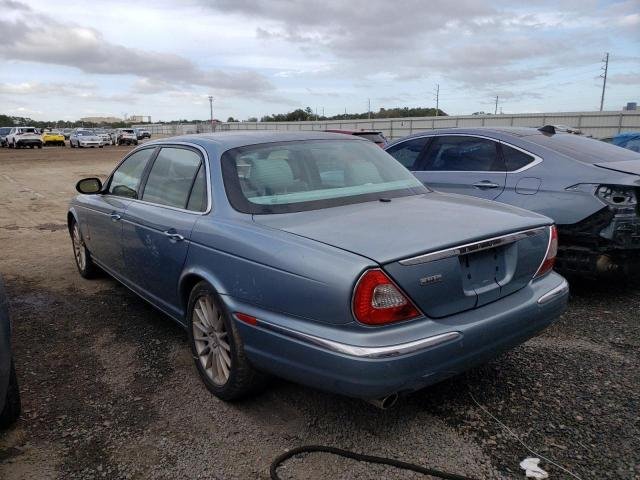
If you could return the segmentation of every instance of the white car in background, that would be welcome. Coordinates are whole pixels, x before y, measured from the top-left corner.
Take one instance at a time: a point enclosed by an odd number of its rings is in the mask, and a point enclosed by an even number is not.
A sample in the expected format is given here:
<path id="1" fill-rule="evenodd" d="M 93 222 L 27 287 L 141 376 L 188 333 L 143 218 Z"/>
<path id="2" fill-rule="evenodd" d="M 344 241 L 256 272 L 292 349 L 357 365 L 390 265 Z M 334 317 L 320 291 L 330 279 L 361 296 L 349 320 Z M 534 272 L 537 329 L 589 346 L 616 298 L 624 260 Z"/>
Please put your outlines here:
<path id="1" fill-rule="evenodd" d="M 130 128 L 130 129 L 125 128 L 123 129 L 118 129 L 117 134 L 117 145 L 138 145 L 138 140 L 137 135 L 134 129 Z"/>
<path id="2" fill-rule="evenodd" d="M 43 144 L 40 132 L 35 127 L 13 127 L 7 135 L 6 138 L 6 142 L 10 148 L 16 148 L 27 147 L 33 148 L 35 147 L 42 148 Z"/>
<path id="3" fill-rule="evenodd" d="M 103 147 L 105 145 L 113 145 L 114 143 L 110 134 L 107 132 L 103 130 L 98 130 L 94 133 L 101 139 Z"/>
<path id="4" fill-rule="evenodd" d="M 70 147 L 73 148 L 77 147 L 80 148 L 96 147 L 103 148 L 103 140 L 97 135 L 93 132 L 89 130 L 83 129 L 78 129 L 72 133 L 69 139 Z"/>

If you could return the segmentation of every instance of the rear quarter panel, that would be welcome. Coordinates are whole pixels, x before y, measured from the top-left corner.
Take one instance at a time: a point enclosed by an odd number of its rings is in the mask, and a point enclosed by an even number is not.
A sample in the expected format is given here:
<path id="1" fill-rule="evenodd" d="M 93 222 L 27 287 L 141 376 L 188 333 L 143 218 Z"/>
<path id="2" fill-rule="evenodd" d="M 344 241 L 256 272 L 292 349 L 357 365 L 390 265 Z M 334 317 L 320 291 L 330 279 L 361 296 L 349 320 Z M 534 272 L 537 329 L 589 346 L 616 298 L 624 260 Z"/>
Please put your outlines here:
<path id="1" fill-rule="evenodd" d="M 550 217 L 559 225 L 568 225 L 581 221 L 605 207 L 604 203 L 589 191 L 567 190 L 567 188 L 579 184 L 601 184 L 605 183 L 626 185 L 635 184 L 639 177 L 614 172 L 581 162 L 554 151 L 526 141 L 526 138 L 517 140 L 510 137 L 501 140 L 524 149 L 541 157 L 543 161 L 531 168 L 519 173 L 507 173 L 506 190 L 495 200 L 537 212 Z M 516 188 L 519 182 L 531 180 L 539 180 L 539 189 L 535 192 L 519 193 Z"/>
<path id="2" fill-rule="evenodd" d="M 368 259 L 310 240 L 285 232 L 257 225 L 249 217 L 244 221 L 204 217 L 198 221 L 192 234 L 190 248 L 181 284 L 193 274 L 208 280 L 220 294 L 272 311 L 329 324 L 345 324 L 354 322 L 351 312 L 351 295 L 356 281 L 364 269 L 376 265 Z"/>

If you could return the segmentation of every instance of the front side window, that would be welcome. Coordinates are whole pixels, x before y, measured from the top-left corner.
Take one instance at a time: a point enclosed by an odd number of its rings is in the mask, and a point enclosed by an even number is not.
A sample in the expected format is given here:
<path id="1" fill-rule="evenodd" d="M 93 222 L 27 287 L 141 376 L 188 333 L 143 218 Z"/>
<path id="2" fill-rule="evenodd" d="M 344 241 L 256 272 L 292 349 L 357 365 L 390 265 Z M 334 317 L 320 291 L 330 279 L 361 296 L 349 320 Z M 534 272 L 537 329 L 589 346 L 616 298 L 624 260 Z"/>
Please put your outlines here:
<path id="1" fill-rule="evenodd" d="M 468 136 L 442 136 L 435 138 L 428 151 L 425 163 L 424 170 L 433 171 L 505 171 L 504 163 L 498 155 L 496 142 L 486 139 Z"/>
<path id="2" fill-rule="evenodd" d="M 137 192 L 146 166 L 154 150 L 153 148 L 148 148 L 138 151 L 129 156 L 115 171 L 110 182 L 108 192 L 111 194 L 131 198 L 137 198 Z"/>
<path id="3" fill-rule="evenodd" d="M 411 170 L 415 170 L 417 166 L 416 163 L 422 151 L 431 138 L 432 137 L 422 137 L 409 140 L 393 146 L 386 150 L 391 155 L 402 164 L 402 165 Z"/>
<path id="4" fill-rule="evenodd" d="M 535 158 L 531 155 L 514 148 L 508 146 L 503 144 L 502 147 L 502 151 L 507 171 L 513 172 L 518 170 L 535 161 Z"/>
<path id="5" fill-rule="evenodd" d="M 153 203 L 177 208 L 186 209 L 195 180 L 201 165 L 201 156 L 192 150 L 173 147 L 162 147 L 150 171 L 142 196 L 142 200 Z"/>
<path id="6" fill-rule="evenodd" d="M 223 177 L 228 198 L 235 209 L 242 212 L 255 214 L 280 213 L 308 210 L 395 197 L 420 194 L 429 191 L 415 177 L 374 143 L 349 140 L 309 140 L 261 144 L 237 148 L 224 153 L 222 160 Z"/>

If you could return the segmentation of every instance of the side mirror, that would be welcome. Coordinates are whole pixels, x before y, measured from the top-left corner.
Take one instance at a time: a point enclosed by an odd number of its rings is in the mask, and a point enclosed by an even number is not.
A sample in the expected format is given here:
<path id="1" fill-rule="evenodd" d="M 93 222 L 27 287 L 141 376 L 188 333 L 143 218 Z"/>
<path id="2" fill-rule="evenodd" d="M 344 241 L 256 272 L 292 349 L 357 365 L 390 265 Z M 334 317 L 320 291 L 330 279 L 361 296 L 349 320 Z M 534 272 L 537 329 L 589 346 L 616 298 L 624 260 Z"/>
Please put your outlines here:
<path id="1" fill-rule="evenodd" d="M 76 189 L 79 193 L 84 194 L 95 194 L 99 193 L 102 189 L 102 184 L 100 178 L 86 178 L 79 181 L 76 185 Z"/>

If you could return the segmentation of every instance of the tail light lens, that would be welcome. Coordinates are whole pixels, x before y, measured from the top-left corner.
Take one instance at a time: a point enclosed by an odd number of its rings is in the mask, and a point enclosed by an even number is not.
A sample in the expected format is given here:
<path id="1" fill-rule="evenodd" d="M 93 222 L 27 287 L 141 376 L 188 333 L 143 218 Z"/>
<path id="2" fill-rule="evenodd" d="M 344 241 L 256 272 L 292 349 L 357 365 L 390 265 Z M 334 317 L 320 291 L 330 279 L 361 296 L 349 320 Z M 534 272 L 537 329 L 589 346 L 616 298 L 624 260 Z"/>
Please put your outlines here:
<path id="1" fill-rule="evenodd" d="M 352 303 L 352 307 L 355 318 L 361 323 L 371 325 L 381 325 L 413 318 L 422 315 L 419 311 L 407 297 L 381 269 L 373 269 L 365 272 L 359 280 L 355 288 Z"/>
<path id="2" fill-rule="evenodd" d="M 552 270 L 554 266 L 558 250 L 558 235 L 556 226 L 552 225 L 550 228 L 550 237 L 545 257 L 534 277 L 534 278 L 538 278 L 546 274 Z"/>

